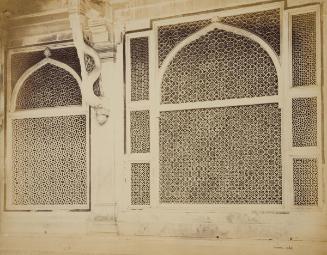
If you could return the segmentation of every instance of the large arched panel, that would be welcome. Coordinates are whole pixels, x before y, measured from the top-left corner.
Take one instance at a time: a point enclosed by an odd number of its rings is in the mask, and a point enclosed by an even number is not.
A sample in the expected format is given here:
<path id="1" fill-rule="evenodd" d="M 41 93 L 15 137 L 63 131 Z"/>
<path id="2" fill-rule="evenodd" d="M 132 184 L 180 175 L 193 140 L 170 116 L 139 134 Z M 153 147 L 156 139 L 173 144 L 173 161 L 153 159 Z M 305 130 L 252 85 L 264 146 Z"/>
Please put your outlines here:
<path id="1" fill-rule="evenodd" d="M 278 95 L 278 75 L 273 61 L 267 52 L 256 42 L 246 37 L 231 32 L 218 29 L 214 29 L 196 40 L 188 44 L 179 51 L 172 60 L 164 73 L 161 88 L 161 102 L 165 104 L 173 104 L 190 102 L 207 101 L 237 98 L 247 98 Z"/>
<path id="2" fill-rule="evenodd" d="M 272 102 L 263 104 L 251 99 L 278 96 L 279 72 L 279 63 L 273 50 L 260 38 L 247 31 L 217 22 L 195 33 L 177 45 L 165 60 L 161 69 L 162 74 L 161 91 L 161 105 L 170 104 L 168 111 L 160 111 L 159 124 L 159 189 L 160 203 L 205 204 L 282 204 L 281 123 L 281 113 L 277 103 Z M 210 103 L 221 102 L 227 99 L 243 100 L 240 106 L 226 105 L 222 107 L 216 107 Z M 192 107 L 186 110 L 179 106 L 184 103 Z M 199 102 L 206 102 L 206 105 L 202 104 L 195 105 Z"/>

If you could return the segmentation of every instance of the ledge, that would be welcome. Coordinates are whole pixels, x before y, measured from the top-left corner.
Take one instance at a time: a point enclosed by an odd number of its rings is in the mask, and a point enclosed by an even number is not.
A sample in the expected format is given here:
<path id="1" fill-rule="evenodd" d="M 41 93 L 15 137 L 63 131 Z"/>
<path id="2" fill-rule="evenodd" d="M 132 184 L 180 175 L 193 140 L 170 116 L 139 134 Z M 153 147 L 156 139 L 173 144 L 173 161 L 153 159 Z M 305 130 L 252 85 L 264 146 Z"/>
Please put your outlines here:
<path id="1" fill-rule="evenodd" d="M 81 254 L 121 254 L 164 255 L 168 254 L 172 255 L 176 254 L 180 255 L 185 254 L 191 255 L 196 254 L 207 255 L 217 254 L 218 250 L 220 255 L 239 254 L 245 255 L 249 254 L 253 255 L 272 254 L 292 254 L 297 255 L 301 254 L 310 255 L 308 254 L 320 255 L 327 254 L 327 242 L 310 242 L 294 241 L 282 242 L 262 240 L 249 241 L 240 239 L 221 240 L 215 239 L 193 239 L 166 237 L 168 238 L 144 237 L 128 237 L 116 236 L 109 234 L 98 234 L 100 235 L 76 236 L 50 236 L 46 235 L 40 236 L 4 236 L 0 237 L 0 254 L 20 254 L 72 254 L 76 255 Z"/>

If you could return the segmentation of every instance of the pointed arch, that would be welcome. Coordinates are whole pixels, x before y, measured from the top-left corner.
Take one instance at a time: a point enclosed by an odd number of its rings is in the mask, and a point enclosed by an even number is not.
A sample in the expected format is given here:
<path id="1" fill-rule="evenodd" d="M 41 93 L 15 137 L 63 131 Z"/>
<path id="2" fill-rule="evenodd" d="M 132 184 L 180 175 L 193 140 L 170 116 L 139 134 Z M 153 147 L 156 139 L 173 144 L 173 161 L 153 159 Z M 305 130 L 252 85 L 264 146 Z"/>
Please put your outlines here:
<path id="1" fill-rule="evenodd" d="M 181 50 L 186 46 L 215 29 L 218 29 L 233 33 L 250 39 L 259 44 L 267 53 L 272 60 L 274 64 L 277 73 L 278 81 L 278 85 L 281 80 L 281 66 L 279 58 L 277 54 L 271 46 L 263 39 L 257 35 L 247 30 L 246 30 L 219 22 L 215 22 L 205 27 L 191 35 L 186 38 L 175 46 L 170 52 L 164 60 L 159 70 L 159 84 L 162 84 L 163 77 L 171 62 L 174 58 L 179 52 Z"/>
<path id="2" fill-rule="evenodd" d="M 81 92 L 82 100 L 82 105 L 84 105 L 84 99 L 83 90 L 81 85 L 82 83 L 80 78 L 78 74 L 71 67 L 66 64 L 56 60 L 49 58 L 45 58 L 25 71 L 21 77 L 19 78 L 14 87 L 14 89 L 11 96 L 10 108 L 10 112 L 14 112 L 16 108 L 16 103 L 19 92 L 22 87 L 27 79 L 34 73 L 46 65 L 49 64 L 57 67 L 68 72 L 69 74 L 73 76 L 77 83 Z"/>

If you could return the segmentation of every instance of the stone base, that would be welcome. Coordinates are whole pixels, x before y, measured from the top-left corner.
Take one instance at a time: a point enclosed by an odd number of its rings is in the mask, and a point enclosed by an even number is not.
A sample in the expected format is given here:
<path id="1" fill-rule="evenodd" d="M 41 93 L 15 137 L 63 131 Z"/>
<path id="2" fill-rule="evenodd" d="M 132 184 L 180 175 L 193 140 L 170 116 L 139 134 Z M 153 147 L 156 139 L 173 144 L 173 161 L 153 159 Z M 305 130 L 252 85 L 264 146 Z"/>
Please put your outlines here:
<path id="1" fill-rule="evenodd" d="M 185 254 L 189 255 L 198 254 L 204 255 L 208 254 L 231 255 L 237 254 L 244 255 L 280 254 L 295 255 L 322 255 L 327 254 L 327 242 L 313 242 L 291 241 L 283 242 L 263 240 L 247 240 L 233 239 L 229 240 L 207 239 L 166 238 L 117 236 L 109 234 L 91 234 L 93 235 L 73 236 L 51 236 L 47 235 L 23 236 L 0 236 L 0 255 L 6 255 L 13 254 L 17 255 L 42 254 L 69 254 L 73 255 L 96 254 L 117 254 L 168 255 L 180 255 Z"/>

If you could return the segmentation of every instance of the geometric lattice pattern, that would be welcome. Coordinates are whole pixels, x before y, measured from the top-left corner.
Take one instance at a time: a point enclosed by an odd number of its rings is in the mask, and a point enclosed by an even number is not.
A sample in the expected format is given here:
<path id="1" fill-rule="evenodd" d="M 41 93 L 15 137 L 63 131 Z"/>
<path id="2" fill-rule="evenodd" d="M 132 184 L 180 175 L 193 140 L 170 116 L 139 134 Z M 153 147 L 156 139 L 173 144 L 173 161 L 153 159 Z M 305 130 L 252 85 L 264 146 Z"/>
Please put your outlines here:
<path id="1" fill-rule="evenodd" d="M 11 55 L 11 85 L 12 89 L 18 80 L 25 71 L 31 67 L 45 58 L 44 51 L 35 51 L 20 53 L 16 53 Z M 67 47 L 65 48 L 51 49 L 51 54 L 50 58 L 61 62 L 66 64 L 75 70 L 78 75 L 80 75 L 80 66 L 78 57 L 77 52 L 75 47 Z"/>
<path id="2" fill-rule="evenodd" d="M 165 104 L 172 104 L 189 102 L 206 101 L 236 98 L 245 98 L 278 95 L 278 80 L 276 70 L 272 60 L 264 49 L 257 43 L 245 37 L 226 31 L 216 29 L 207 33 L 207 34 L 192 42 L 179 51 L 169 65 L 163 77 L 161 88 L 161 102 Z"/>
<path id="3" fill-rule="evenodd" d="M 318 173 L 317 160 L 308 158 L 294 158 L 293 161 L 293 174 L 294 196 L 294 204 L 301 206 L 309 206 L 318 205 Z"/>
<path id="4" fill-rule="evenodd" d="M 159 67 L 161 66 L 164 60 L 171 50 L 180 42 L 192 34 L 200 30 L 212 22 L 209 20 L 199 20 L 201 21 L 188 22 L 172 25 L 162 26 L 158 28 L 158 49 Z"/>
<path id="5" fill-rule="evenodd" d="M 86 115 L 48 117 L 36 118 L 16 119 L 12 121 L 12 196 L 14 205 L 83 205 L 87 204 L 88 185 L 87 171 L 86 132 Z"/>
<path id="6" fill-rule="evenodd" d="M 185 110 L 161 112 L 159 124 L 160 168 L 160 203 L 168 203 L 213 204 L 282 204 L 281 138 L 281 114 L 277 104 L 269 104 Z"/>
<path id="7" fill-rule="evenodd" d="M 50 107 L 61 106 L 78 105 L 82 105 L 82 98 L 80 89 L 77 81 L 70 73 L 63 69 L 54 65 L 46 64 L 30 75 L 25 81 L 18 93 L 16 103 L 16 110 Z"/>
<path id="8" fill-rule="evenodd" d="M 94 95 L 99 96 L 97 97 L 103 96 L 101 89 L 100 82 L 100 77 L 94 82 L 93 87 L 93 91 Z"/>
<path id="9" fill-rule="evenodd" d="M 131 65 L 131 101 L 148 100 L 149 98 L 149 52 L 148 37 L 142 37 L 138 38 L 134 38 L 130 39 L 130 43 Z"/>
<path id="10" fill-rule="evenodd" d="M 221 22 L 227 24 L 240 28 L 245 29 L 259 36 L 263 39 L 274 49 L 277 54 L 280 54 L 280 12 L 278 8 L 274 10 L 269 10 L 260 12 L 244 14 L 241 15 L 224 17 L 221 20 Z"/>
<path id="11" fill-rule="evenodd" d="M 150 203 L 150 164 L 148 163 L 132 163 L 131 166 L 131 204 L 134 205 L 149 205 Z"/>
<path id="12" fill-rule="evenodd" d="M 84 54 L 84 59 L 86 71 L 89 73 L 94 70 L 95 66 L 95 64 L 94 60 L 90 55 L 86 54 Z"/>
<path id="13" fill-rule="evenodd" d="M 11 87 L 13 91 L 13 89 L 16 83 L 23 73 L 28 69 L 45 58 L 43 51 L 33 51 L 35 52 L 19 53 L 13 54 L 11 57 Z"/>
<path id="14" fill-rule="evenodd" d="M 296 147 L 317 146 L 317 98 L 292 98 L 292 124 L 293 142 L 293 146 Z"/>
<path id="15" fill-rule="evenodd" d="M 96 67 L 94 59 L 90 55 L 86 54 L 84 54 L 85 70 L 86 68 L 87 73 L 91 73 L 95 68 Z M 98 97 L 102 96 L 102 94 L 100 82 L 101 78 L 100 77 L 94 82 L 93 87 L 93 91 L 94 95 L 98 96 Z"/>
<path id="16" fill-rule="evenodd" d="M 316 20 L 316 16 L 315 11 L 311 13 L 307 13 L 292 16 L 292 66 L 293 86 L 303 86 L 316 85 Z"/>
<path id="17" fill-rule="evenodd" d="M 51 49 L 51 54 L 50 58 L 66 64 L 76 71 L 76 72 L 80 77 L 81 75 L 81 71 L 80 62 L 78 57 L 76 48 L 74 47 L 67 47 L 65 48 Z"/>
<path id="18" fill-rule="evenodd" d="M 145 153 L 150 152 L 150 122 L 149 111 L 147 110 L 143 110 L 141 111 L 131 111 L 130 116 L 130 129 L 131 149 L 131 153 Z"/>
<path id="19" fill-rule="evenodd" d="M 76 73 L 80 75 L 81 77 L 81 71 L 80 62 L 78 56 L 77 51 L 75 47 L 67 47 L 65 48 L 51 49 L 51 54 L 50 58 L 66 64 L 76 71 Z"/>
<path id="20" fill-rule="evenodd" d="M 275 51 L 278 55 L 280 52 L 280 12 L 278 8 L 274 10 L 271 10 L 253 13 L 245 14 L 234 16 L 223 17 L 220 22 L 247 30 L 263 38 Z M 158 32 L 158 50 L 159 66 L 160 68 L 164 60 L 171 50 L 180 42 L 192 34 L 200 30 L 212 22 L 209 20 L 201 20 L 199 21 L 195 21 L 163 26 L 159 27 Z"/>

